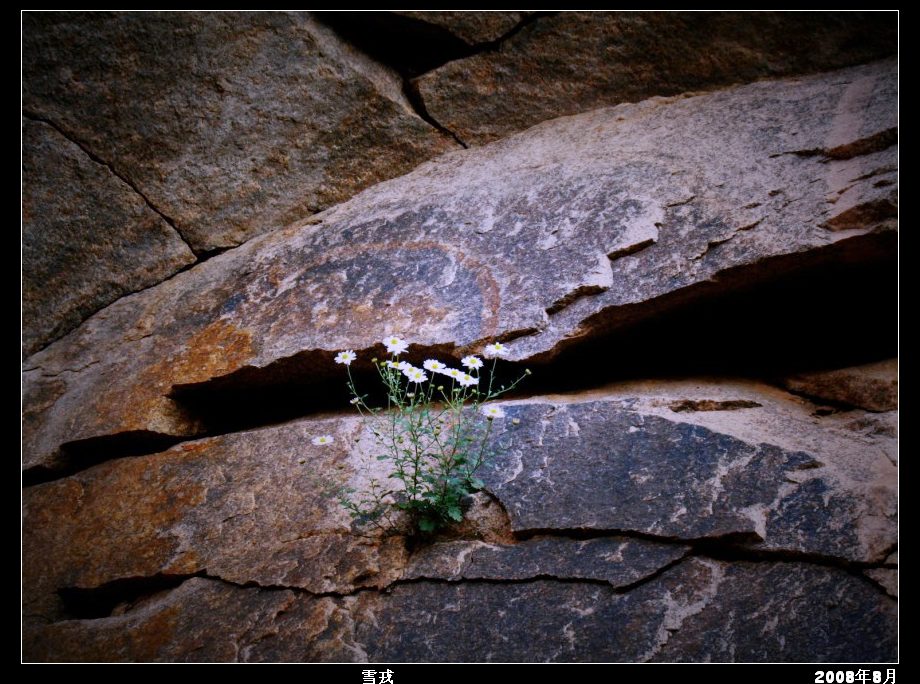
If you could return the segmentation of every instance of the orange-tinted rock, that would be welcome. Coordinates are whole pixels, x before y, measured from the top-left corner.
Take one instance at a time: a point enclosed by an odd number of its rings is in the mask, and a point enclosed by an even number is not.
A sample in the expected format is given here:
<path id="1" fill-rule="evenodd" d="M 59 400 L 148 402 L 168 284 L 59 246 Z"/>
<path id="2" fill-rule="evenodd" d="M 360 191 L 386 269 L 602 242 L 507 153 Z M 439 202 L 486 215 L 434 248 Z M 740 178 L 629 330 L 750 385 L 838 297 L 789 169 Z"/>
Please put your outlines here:
<path id="1" fill-rule="evenodd" d="M 579 339 L 612 330 L 657 312 L 668 298 L 684 301 L 782 275 L 784 268 L 893 255 L 895 219 L 875 216 L 861 227 L 832 232 L 823 225 L 834 216 L 867 203 L 895 204 L 895 145 L 879 149 L 856 144 L 896 128 L 896 74 L 891 62 L 792 81 L 764 82 L 697 97 L 649 101 L 551 121 L 507 141 L 445 156 L 403 177 L 379 185 L 309 221 L 255 239 L 151 289 L 120 300 L 84 323 L 77 331 L 31 358 L 25 380 L 25 466 L 56 468 L 63 444 L 126 434 L 195 436 L 201 427 L 171 395 L 175 388 L 218 380 L 237 387 L 296 381 L 313 384 L 342 370 L 332 364 L 333 352 L 350 347 L 365 357 L 382 352 L 378 339 L 400 333 L 421 347 L 458 353 L 479 349 L 484 342 L 515 337 L 512 358 L 546 361 Z M 841 147 L 861 154 L 840 159 Z"/>

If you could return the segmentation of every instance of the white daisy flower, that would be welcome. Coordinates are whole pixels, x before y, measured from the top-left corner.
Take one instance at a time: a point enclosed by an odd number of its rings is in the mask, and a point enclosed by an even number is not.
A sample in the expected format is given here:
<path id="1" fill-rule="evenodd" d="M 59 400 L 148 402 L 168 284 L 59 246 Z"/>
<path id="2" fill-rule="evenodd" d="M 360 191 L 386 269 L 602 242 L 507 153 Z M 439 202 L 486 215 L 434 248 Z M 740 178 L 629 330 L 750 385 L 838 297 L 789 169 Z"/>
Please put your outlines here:
<path id="1" fill-rule="evenodd" d="M 443 374 L 454 379 L 459 379 L 464 373 L 458 369 L 450 368 L 445 369 L 447 370 L 439 371 Z"/>
<path id="2" fill-rule="evenodd" d="M 333 443 L 334 440 L 332 436 L 328 435 L 319 436 L 313 437 L 311 441 L 313 445 L 319 446 L 322 445 L 327 445 Z"/>
<path id="3" fill-rule="evenodd" d="M 351 364 L 357 358 L 355 352 L 351 350 L 348 350 L 339 352 L 336 356 L 334 360 L 336 364 L 343 364 L 347 366 Z"/>
<path id="4" fill-rule="evenodd" d="M 385 361 L 386 367 L 397 370 L 402 371 L 413 368 L 408 362 L 402 361 L 397 362 L 391 361 Z"/>
<path id="5" fill-rule="evenodd" d="M 427 374 L 421 369 L 415 368 L 411 368 L 402 372 L 408 378 L 410 382 L 419 383 L 425 382 L 428 378 Z"/>
<path id="6" fill-rule="evenodd" d="M 350 402 L 351 404 L 356 405 L 360 403 L 361 403 L 361 399 L 358 397 L 356 397 L 350 400 Z"/>
<path id="7" fill-rule="evenodd" d="M 396 336 L 391 336 L 382 340 L 382 343 L 387 347 L 387 352 L 394 355 L 398 355 L 406 351 L 409 345 L 409 343 Z"/>
<path id="8" fill-rule="evenodd" d="M 476 356 L 472 355 L 468 355 L 461 360 L 461 364 L 465 367 L 471 370 L 475 370 L 479 369 L 483 367 L 483 361 Z"/>
<path id="9" fill-rule="evenodd" d="M 508 347 L 498 342 L 485 346 L 483 353 L 485 356 L 489 358 L 506 356 L 509 352 Z"/>
<path id="10" fill-rule="evenodd" d="M 506 416 L 505 412 L 500 406 L 490 405 L 480 407 L 480 411 L 487 419 L 502 418 Z"/>
<path id="11" fill-rule="evenodd" d="M 442 371 L 448 367 L 444 364 L 434 359 L 429 359 L 423 362 L 423 368 L 431 372 L 438 372 Z"/>
<path id="12" fill-rule="evenodd" d="M 471 375 L 465 373 L 460 375 L 457 379 L 458 383 L 462 386 L 467 387 L 478 384 L 479 380 Z"/>

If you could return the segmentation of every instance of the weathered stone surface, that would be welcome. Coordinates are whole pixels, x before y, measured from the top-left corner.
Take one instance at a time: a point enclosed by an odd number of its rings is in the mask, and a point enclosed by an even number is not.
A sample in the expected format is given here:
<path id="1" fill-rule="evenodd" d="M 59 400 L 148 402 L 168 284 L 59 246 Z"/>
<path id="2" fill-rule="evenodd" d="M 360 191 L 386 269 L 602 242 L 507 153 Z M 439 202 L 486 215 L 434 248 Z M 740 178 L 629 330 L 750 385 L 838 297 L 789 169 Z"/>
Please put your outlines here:
<path id="1" fill-rule="evenodd" d="M 400 78 L 342 43 L 305 13 L 25 13 L 23 20 L 23 103 L 26 111 L 52 121 L 110 163 L 174 223 L 197 252 L 228 247 L 343 200 L 371 184 L 400 174 L 457 144 L 420 119 L 402 95 Z"/>
<path id="2" fill-rule="evenodd" d="M 796 563 L 726 563 L 703 558 L 685 561 L 652 581 L 624 594 L 604 585 L 543 580 L 521 583 L 414 583 L 396 587 L 389 593 L 366 592 L 345 599 L 315 598 L 283 590 L 246 589 L 195 578 L 169 594 L 158 596 L 124 615 L 26 628 L 24 636 L 25 660 L 208 661 L 373 661 L 418 662 L 441 661 L 730 661 L 878 662 L 896 660 L 896 610 L 894 601 L 848 573 L 835 569 Z"/>
<path id="3" fill-rule="evenodd" d="M 548 122 L 521 135 L 484 148 L 447 155 L 399 179 L 383 183 L 305 223 L 262 236 L 147 291 L 120 300 L 84 323 L 78 331 L 30 358 L 25 376 L 24 466 L 56 468 L 62 445 L 112 435 L 196 435 L 201 427 L 170 394 L 176 386 L 202 385 L 219 378 L 228 386 L 305 379 L 314 382 L 333 372 L 331 352 L 343 348 L 380 353 L 375 341 L 390 333 L 402 333 L 426 348 L 463 352 L 487 341 L 531 333 L 514 341 L 514 358 L 544 361 L 580 338 L 628 324 L 667 305 L 766 278 L 782 277 L 783 268 L 894 254 L 896 65 L 885 62 L 814 77 L 749 85 L 699 97 L 647 101 Z"/>
<path id="4" fill-rule="evenodd" d="M 172 591 L 154 597 L 124 615 L 101 619 L 60 622 L 44 627 L 25 629 L 23 644 L 23 659 L 32 662 L 62 661 L 131 662 L 207 662 L 252 660 L 252 649 L 264 648 L 264 640 L 272 641 L 281 625 L 294 622 L 283 617 L 293 610 L 298 618 L 293 629 L 302 639 L 299 660 L 313 660 L 310 643 L 326 625 L 332 602 L 328 599 L 308 600 L 286 590 L 244 589 L 213 580 L 194 578 Z M 318 631 L 311 630 L 311 625 L 321 625 Z"/>
<path id="5" fill-rule="evenodd" d="M 482 11 L 396 11 L 392 13 L 446 29 L 452 34 L 471 46 L 495 41 L 514 29 L 530 12 Z"/>
<path id="6" fill-rule="evenodd" d="M 898 373 L 897 360 L 893 359 L 861 366 L 830 371 L 802 374 L 784 379 L 782 384 L 789 390 L 819 399 L 880 412 L 897 410 L 898 386 Z"/>
<path id="7" fill-rule="evenodd" d="M 897 470 L 886 453 L 895 448 L 893 437 L 866 438 L 864 434 L 811 416 L 807 408 L 772 394 L 767 388 L 729 384 L 652 384 L 622 387 L 594 400 L 540 399 L 506 403 L 507 416 L 521 420 L 519 425 L 510 424 L 494 438 L 504 449 L 483 478 L 508 512 L 514 532 L 573 529 L 634 532 L 680 539 L 733 537 L 759 549 L 781 550 L 880 564 L 897 543 Z M 755 400 L 759 408 L 675 414 L 670 407 L 677 395 L 691 400 Z"/>
<path id="8" fill-rule="evenodd" d="M 600 582 L 623 588 L 651 576 L 688 553 L 686 539 L 727 545 L 726 535 L 760 552 L 779 551 L 887 566 L 896 541 L 896 467 L 887 455 L 896 440 L 884 435 L 868 436 L 831 417 L 815 418 L 808 402 L 765 385 L 726 382 L 668 383 L 659 382 L 610 388 L 587 396 L 547 397 L 505 403 L 509 416 L 521 419 L 497 435 L 503 451 L 482 477 L 511 520 L 497 524 L 496 507 L 479 504 L 456 534 L 464 536 L 410 551 L 402 538 L 357 536 L 329 489 L 330 484 L 364 487 L 370 477 L 386 478 L 387 471 L 357 418 L 317 418 L 180 444 L 163 453 L 111 461 L 56 481 L 27 488 L 24 495 L 23 554 L 25 613 L 29 619 L 58 619 L 68 612 L 57 596 L 61 588 L 97 589 L 133 578 L 200 574 L 236 583 L 300 588 L 315 593 L 346 593 L 362 587 L 386 587 L 400 580 L 523 580 L 542 577 Z M 757 401 L 758 408 L 677 414 L 669 407 L 676 401 L 729 400 Z M 548 531 L 562 536 L 519 540 L 511 532 Z M 312 447 L 310 436 L 332 434 L 333 445 Z M 619 532 L 647 537 L 632 540 L 610 536 Z M 596 539 L 564 538 L 594 533 Z"/>
<path id="9" fill-rule="evenodd" d="M 898 570 L 887 568 L 866 569 L 865 573 L 868 577 L 877 583 L 890 595 L 895 598 L 898 598 Z"/>
<path id="10" fill-rule="evenodd" d="M 55 615 L 61 609 L 54 592 L 60 587 L 91 588 L 125 578 L 206 573 L 234 582 L 299 587 L 315 592 L 347 592 L 359 586 L 385 586 L 400 573 L 405 553 L 402 539 L 372 539 L 351 534 L 349 517 L 324 487 L 326 478 L 344 483 L 339 471 L 353 473 L 346 460 L 359 424 L 353 418 L 336 421 L 306 421 L 279 428 L 245 432 L 179 445 L 164 453 L 109 462 L 68 478 L 26 489 L 24 505 L 24 586 L 27 616 Z M 337 443 L 323 447 L 311 446 L 310 435 L 332 434 Z"/>
<path id="11" fill-rule="evenodd" d="M 23 123 L 23 263 L 22 328 L 24 353 L 28 355 L 74 328 L 88 316 L 123 295 L 158 283 L 195 260 L 195 256 L 174 229 L 155 213 L 133 189 L 47 124 L 26 119 Z"/>
<path id="12" fill-rule="evenodd" d="M 537 538 L 510 545 L 498 545 L 480 541 L 459 541 L 433 545 L 413 555 L 403 575 L 407 579 L 435 578 L 455 581 L 471 579 L 512 580 L 539 577 L 552 577 L 560 579 L 590 579 L 607 581 L 614 587 L 627 586 L 682 558 L 689 550 L 688 546 L 644 540 L 611 537 L 581 540 L 557 538 Z"/>
<path id="13" fill-rule="evenodd" d="M 428 113 L 470 145 L 487 143 L 549 119 L 604 106 L 771 77 L 839 68 L 896 53 L 897 14 L 893 13 L 798 13 L 562 12 L 555 16 L 540 18 L 503 43 L 500 50 L 452 61 L 416 80 Z"/>

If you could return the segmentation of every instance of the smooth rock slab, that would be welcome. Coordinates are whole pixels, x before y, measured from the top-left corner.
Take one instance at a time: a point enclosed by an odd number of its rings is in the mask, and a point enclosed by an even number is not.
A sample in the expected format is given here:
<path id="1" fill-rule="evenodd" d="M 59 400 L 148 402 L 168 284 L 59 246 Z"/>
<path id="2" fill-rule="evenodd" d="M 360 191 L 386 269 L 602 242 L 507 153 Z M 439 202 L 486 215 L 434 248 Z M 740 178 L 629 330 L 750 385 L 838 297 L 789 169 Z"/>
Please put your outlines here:
<path id="1" fill-rule="evenodd" d="M 376 182 L 405 173 L 418 163 L 458 146 L 420 118 L 406 101 L 399 76 L 347 46 L 305 13 L 92 13 L 27 13 L 23 19 L 23 105 L 27 112 L 52 120 L 129 178 L 161 212 L 170 217 L 197 253 L 228 247 L 342 201 Z"/>
<path id="2" fill-rule="evenodd" d="M 521 421 L 494 435 L 499 454 L 482 477 L 509 514 L 512 530 L 518 533 L 549 530 L 627 531 L 676 539 L 695 540 L 727 538 L 763 549 L 784 550 L 866 562 L 881 562 L 896 544 L 896 470 L 884 455 L 869 451 L 857 434 L 849 436 L 842 451 L 799 451 L 734 436 L 725 423 L 743 424 L 752 418 L 738 416 L 739 411 L 726 411 L 718 428 L 685 422 L 676 413 L 672 419 L 653 415 L 625 392 L 620 399 L 574 402 L 520 401 L 504 405 L 508 418 Z M 663 409 L 670 403 L 660 394 L 659 404 Z M 800 422 L 798 429 L 816 430 Z M 772 441 L 784 443 L 779 432 Z"/>
<path id="3" fill-rule="evenodd" d="M 198 578 L 165 595 L 157 596 L 124 615 L 27 628 L 23 638 L 25 660 L 208 661 L 316 661 L 475 662 L 684 661 L 883 662 L 896 660 L 896 603 L 856 577 L 837 569 L 794 563 L 728 563 L 702 558 L 687 561 L 624 595 L 605 585 L 540 580 L 522 583 L 414 583 L 396 587 L 389 593 L 366 592 L 342 599 L 315 598 L 284 590 L 245 589 Z"/>
<path id="4" fill-rule="evenodd" d="M 890 55 L 896 51 L 897 17 L 892 13 L 862 13 L 620 12 L 562 12 L 555 16 L 539 18 L 503 43 L 501 49 L 450 62 L 415 81 L 429 113 L 468 144 L 485 144 L 554 117 L 579 113 L 597 107 L 778 76 L 833 69 Z"/>
<path id="5" fill-rule="evenodd" d="M 179 386 L 248 386 L 297 380 L 315 382 L 342 369 L 331 364 L 334 351 L 351 347 L 366 356 L 381 354 L 380 338 L 398 332 L 425 349 L 462 353 L 491 340 L 516 337 L 512 358 L 545 361 L 579 340 L 625 326 L 673 305 L 818 264 L 889 257 L 895 252 L 896 70 L 892 61 L 791 81 L 764 82 L 697 97 L 647 101 L 548 122 L 518 136 L 484 148 L 447 155 L 398 179 L 384 183 L 304 224 L 262 236 L 151 289 L 116 302 L 62 340 L 29 359 L 24 380 L 24 466 L 59 468 L 62 445 L 116 435 L 195 436 L 202 427 L 171 394 Z"/>
<path id="6" fill-rule="evenodd" d="M 23 119 L 23 348 L 26 356 L 78 326 L 85 318 L 124 295 L 158 283 L 195 260 L 194 255 L 177 232 L 149 207 L 133 189 L 48 124 Z"/>

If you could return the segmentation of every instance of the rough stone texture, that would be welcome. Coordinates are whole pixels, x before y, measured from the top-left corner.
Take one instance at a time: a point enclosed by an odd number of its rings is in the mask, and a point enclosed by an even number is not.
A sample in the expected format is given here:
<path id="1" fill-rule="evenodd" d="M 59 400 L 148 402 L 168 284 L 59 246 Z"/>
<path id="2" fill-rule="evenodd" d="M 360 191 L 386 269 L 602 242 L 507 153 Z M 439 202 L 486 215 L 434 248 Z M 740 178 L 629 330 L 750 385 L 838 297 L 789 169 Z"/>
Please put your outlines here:
<path id="1" fill-rule="evenodd" d="M 481 12 L 459 11 L 396 11 L 392 13 L 443 28 L 469 45 L 474 46 L 495 41 L 514 29 L 530 12 L 511 12 L 499 11 Z"/>
<path id="2" fill-rule="evenodd" d="M 415 583 L 395 587 L 389 595 L 370 592 L 342 599 L 308 597 L 285 590 L 245 589 L 203 579 L 192 579 L 168 594 L 156 596 L 121 616 L 29 627 L 24 634 L 25 660 L 178 661 L 336 661 L 383 662 L 454 661 L 730 661 L 879 662 L 896 660 L 896 610 L 894 602 L 855 577 L 837 569 L 794 563 L 729 563 L 693 558 L 625 595 L 605 585 L 540 580 L 521 583 Z"/>
<path id="3" fill-rule="evenodd" d="M 28 361 L 24 378 L 24 467 L 60 467 L 61 446 L 102 437 L 199 435 L 200 423 L 170 396 L 176 386 L 230 386 L 304 378 L 316 381 L 334 371 L 331 352 L 344 348 L 380 353 L 375 341 L 390 333 L 402 333 L 423 347 L 458 352 L 477 348 L 487 340 L 515 338 L 513 358 L 545 361 L 580 338 L 628 324 L 674 304 L 766 278 L 781 278 L 785 269 L 895 253 L 896 71 L 893 62 L 881 63 L 798 80 L 759 83 L 698 97 L 653 100 L 556 120 L 494 145 L 444 156 L 399 179 L 383 183 L 309 221 L 265 235 L 144 292 L 121 299 Z"/>
<path id="4" fill-rule="evenodd" d="M 337 474 L 347 468 L 348 449 L 359 430 L 356 419 L 303 422 L 286 427 L 239 433 L 180 445 L 162 454 L 111 461 L 68 478 L 26 489 L 24 516 L 26 613 L 33 617 L 59 614 L 60 606 L 53 591 L 61 587 L 90 588 L 133 577 L 189 575 L 204 572 L 233 582 L 300 587 L 315 592 L 346 592 L 360 586 L 383 586 L 399 575 L 404 553 L 402 539 L 374 540 L 350 534 L 350 519 L 334 497 L 326 494 L 325 479 L 343 480 Z M 311 446 L 310 435 L 333 434 L 337 443 L 323 447 Z"/>
<path id="5" fill-rule="evenodd" d="M 865 571 L 866 575 L 881 586 L 890 595 L 895 598 L 898 598 L 898 569 L 876 568 Z"/>
<path id="6" fill-rule="evenodd" d="M 833 69 L 896 53 L 897 13 L 798 13 L 562 12 L 555 16 L 539 18 L 502 44 L 500 50 L 453 61 L 415 80 L 429 114 L 470 145 L 493 141 L 551 118 L 583 112 L 593 108 L 770 77 Z"/>
<path id="7" fill-rule="evenodd" d="M 513 532 L 568 530 L 627 531 L 678 539 L 730 538 L 756 549 L 776 550 L 880 564 L 897 544 L 897 471 L 889 454 L 896 449 L 895 439 L 884 435 L 869 436 L 845 423 L 812 417 L 808 407 L 771 394 L 767 388 L 724 383 L 629 385 L 573 401 L 565 397 L 509 402 L 504 406 L 509 418 L 519 418 L 520 425 L 510 424 L 494 438 L 502 445 L 501 453 L 483 479 L 508 511 Z M 760 408 L 675 414 L 670 407 L 677 395 L 685 398 L 719 400 L 729 396 L 759 403 Z"/>
<path id="8" fill-rule="evenodd" d="M 177 233 L 128 185 L 47 124 L 24 119 L 23 124 L 23 229 L 22 240 L 23 278 L 22 286 L 23 352 L 28 355 L 72 329 L 91 314 L 125 294 L 156 284 L 195 260 L 195 256 Z"/>
<path id="9" fill-rule="evenodd" d="M 789 390 L 819 399 L 861 408 L 871 411 L 885 412 L 896 410 L 898 397 L 898 371 L 897 360 L 893 359 L 861 366 L 830 371 L 802 374 L 784 379 L 782 384 Z"/>
<path id="10" fill-rule="evenodd" d="M 457 145 L 418 117 L 402 94 L 399 77 L 345 45 L 304 13 L 25 13 L 23 20 L 23 106 L 28 113 L 53 121 L 132 181 L 161 212 L 170 218 L 197 252 L 232 246 L 345 199 L 369 185 L 405 172 L 421 162 Z"/>
<path id="11" fill-rule="evenodd" d="M 563 579 L 590 579 L 607 581 L 614 587 L 627 586 L 680 559 L 689 551 L 689 547 L 644 540 L 611 537 L 581 540 L 551 538 L 533 539 L 510 545 L 498 545 L 480 541 L 459 541 L 433 545 L 415 554 L 402 576 L 407 579 L 437 578 L 455 581 L 467 579 L 510 580 L 538 577 L 553 577 Z"/>
<path id="12" fill-rule="evenodd" d="M 23 529 L 24 610 L 28 621 L 59 620 L 71 611 L 58 595 L 60 589 L 111 591 L 120 582 L 201 574 L 235 583 L 339 594 L 424 579 L 454 582 L 551 578 L 627 589 L 659 572 L 688 553 L 688 542 L 707 537 L 699 548 L 831 558 L 836 562 L 861 561 L 865 567 L 889 567 L 896 540 L 896 468 L 885 452 L 894 449 L 894 439 L 883 435 L 865 436 L 834 417 L 814 418 L 809 403 L 768 386 L 748 383 L 658 383 L 611 388 L 583 396 L 537 398 L 506 403 L 507 413 L 522 419 L 499 436 L 503 452 L 483 478 L 508 515 L 505 534 L 479 504 L 462 536 L 413 550 L 400 537 L 358 536 L 329 490 L 330 484 L 360 487 L 387 472 L 356 418 L 319 418 L 180 444 L 160 454 L 109 461 L 75 475 L 25 489 Z M 730 398 L 756 401 L 758 408 L 677 414 L 669 408 L 676 399 L 721 401 Z M 536 528 L 557 536 L 523 540 L 513 534 Z M 310 436 L 332 434 L 333 445 L 313 447 Z"/>

